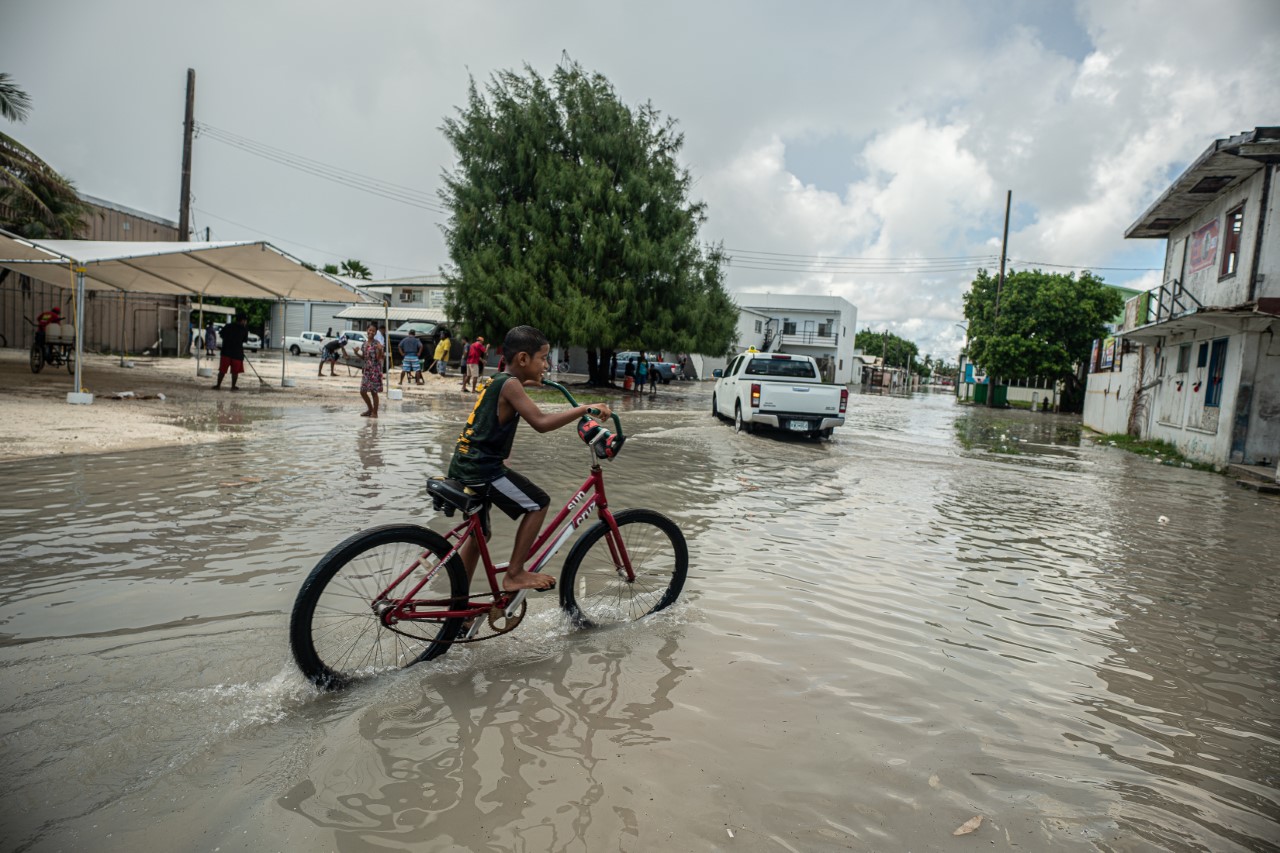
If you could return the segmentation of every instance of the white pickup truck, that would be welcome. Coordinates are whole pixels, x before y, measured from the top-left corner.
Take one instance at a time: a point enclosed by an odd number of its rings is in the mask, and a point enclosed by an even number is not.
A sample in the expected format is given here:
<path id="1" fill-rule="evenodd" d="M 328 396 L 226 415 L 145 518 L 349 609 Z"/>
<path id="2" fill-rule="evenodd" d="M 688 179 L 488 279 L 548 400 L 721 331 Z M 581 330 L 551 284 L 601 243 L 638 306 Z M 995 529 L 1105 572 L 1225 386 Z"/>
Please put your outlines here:
<path id="1" fill-rule="evenodd" d="M 815 439 L 829 437 L 835 427 L 843 425 L 848 402 L 848 389 L 843 386 L 823 383 L 816 362 L 809 356 L 748 350 L 734 358 L 724 370 L 712 372 L 717 377 L 712 402 L 713 415 L 722 418 L 732 417 L 737 431 L 751 431 L 755 425 L 765 425 L 786 431 L 804 433 Z"/>
<path id="2" fill-rule="evenodd" d="M 296 356 L 303 354 L 319 355 L 326 339 L 323 334 L 313 331 L 303 331 L 299 336 L 287 336 L 284 341 L 284 347 L 292 354 Z"/>

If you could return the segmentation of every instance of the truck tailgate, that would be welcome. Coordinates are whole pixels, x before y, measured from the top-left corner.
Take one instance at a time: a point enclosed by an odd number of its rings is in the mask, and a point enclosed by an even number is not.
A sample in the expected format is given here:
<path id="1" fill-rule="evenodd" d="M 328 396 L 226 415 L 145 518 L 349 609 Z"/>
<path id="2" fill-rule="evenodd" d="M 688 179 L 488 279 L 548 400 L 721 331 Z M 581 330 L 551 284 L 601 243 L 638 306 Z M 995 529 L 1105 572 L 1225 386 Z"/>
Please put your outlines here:
<path id="1" fill-rule="evenodd" d="M 761 399 L 760 412 L 768 414 L 803 414 L 823 417 L 828 416 L 833 417 L 838 416 L 841 396 L 841 388 L 835 385 L 791 383 L 777 381 L 761 382 Z"/>

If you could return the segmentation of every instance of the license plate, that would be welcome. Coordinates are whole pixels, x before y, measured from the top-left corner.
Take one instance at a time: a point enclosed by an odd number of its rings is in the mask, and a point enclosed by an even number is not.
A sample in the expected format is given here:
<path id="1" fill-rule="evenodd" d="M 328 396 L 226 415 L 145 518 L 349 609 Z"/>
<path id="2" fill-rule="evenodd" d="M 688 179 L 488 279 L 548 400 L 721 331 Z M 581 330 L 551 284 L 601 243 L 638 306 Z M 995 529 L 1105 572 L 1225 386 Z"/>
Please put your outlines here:
<path id="1" fill-rule="evenodd" d="M 791 420 L 788 423 L 788 429 L 792 431 L 807 431 L 811 428 L 807 421 Z"/>

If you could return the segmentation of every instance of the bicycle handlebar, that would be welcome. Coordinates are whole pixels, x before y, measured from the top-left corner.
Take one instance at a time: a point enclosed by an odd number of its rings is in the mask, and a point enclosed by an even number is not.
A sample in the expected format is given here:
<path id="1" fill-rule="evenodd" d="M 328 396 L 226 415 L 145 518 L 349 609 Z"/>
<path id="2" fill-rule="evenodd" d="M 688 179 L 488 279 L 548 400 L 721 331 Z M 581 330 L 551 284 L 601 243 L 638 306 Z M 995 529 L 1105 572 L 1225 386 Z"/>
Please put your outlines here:
<path id="1" fill-rule="evenodd" d="M 560 391 L 565 397 L 571 405 L 576 406 L 580 405 L 566 387 L 556 382 L 548 380 L 544 380 L 542 384 Z M 623 438 L 623 430 L 621 426 L 620 420 L 616 412 L 611 412 L 611 417 L 614 423 L 616 430 L 616 434 L 619 438 Z"/>

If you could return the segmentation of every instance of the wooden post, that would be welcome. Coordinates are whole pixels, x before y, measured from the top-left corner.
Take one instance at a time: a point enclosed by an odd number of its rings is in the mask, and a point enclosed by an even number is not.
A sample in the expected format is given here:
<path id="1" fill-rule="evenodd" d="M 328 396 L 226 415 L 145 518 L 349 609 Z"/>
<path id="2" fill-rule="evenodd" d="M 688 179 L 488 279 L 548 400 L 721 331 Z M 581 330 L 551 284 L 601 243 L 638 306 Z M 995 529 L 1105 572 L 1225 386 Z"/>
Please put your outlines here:
<path id="1" fill-rule="evenodd" d="M 999 273 L 997 284 L 995 311 L 995 320 L 992 331 L 993 337 L 997 334 L 1001 292 L 1005 274 L 1007 255 L 1007 246 L 1011 201 L 1011 189 L 1007 193 Z M 994 407 L 995 394 L 994 389 L 999 379 L 989 370 L 987 374 L 988 394 L 987 399 L 988 407 Z"/>
<path id="2" fill-rule="evenodd" d="M 187 76 L 181 182 L 181 190 L 179 218 L 179 241 L 188 241 L 190 237 L 190 208 L 192 151 L 194 116 L 195 76 L 194 69 L 188 68 Z"/>

